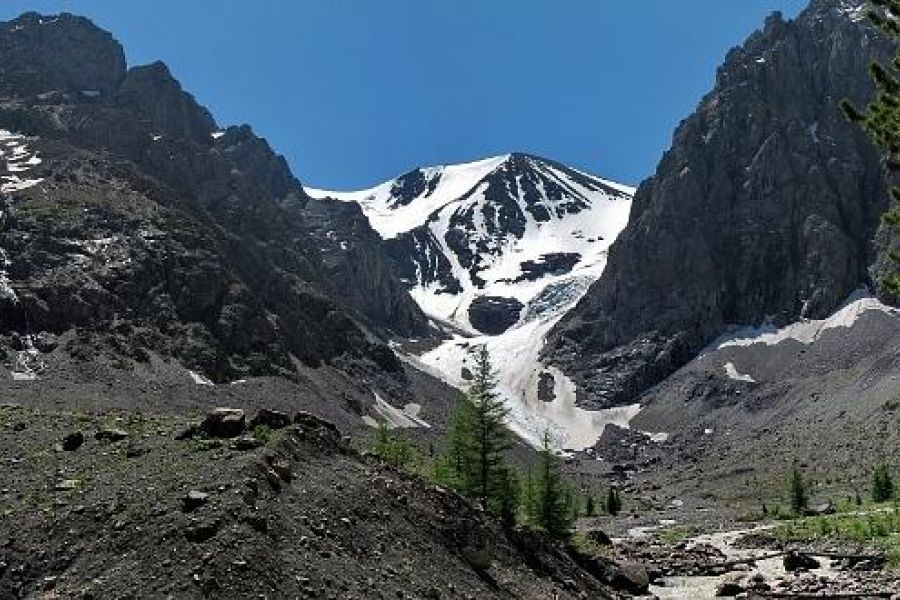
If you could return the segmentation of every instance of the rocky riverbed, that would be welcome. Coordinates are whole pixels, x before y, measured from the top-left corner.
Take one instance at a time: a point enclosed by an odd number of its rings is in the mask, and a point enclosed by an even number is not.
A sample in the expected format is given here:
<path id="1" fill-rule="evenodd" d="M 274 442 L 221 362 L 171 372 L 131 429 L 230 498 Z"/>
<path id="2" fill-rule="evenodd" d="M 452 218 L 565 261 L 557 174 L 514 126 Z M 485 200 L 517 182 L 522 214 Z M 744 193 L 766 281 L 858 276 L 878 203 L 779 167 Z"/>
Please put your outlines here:
<path id="1" fill-rule="evenodd" d="M 695 599 L 722 597 L 790 597 L 794 598 L 817 597 L 890 598 L 900 594 L 900 578 L 894 573 L 883 570 L 884 559 L 862 557 L 858 560 L 841 557 L 842 551 L 836 548 L 771 547 L 772 538 L 764 534 L 773 529 L 774 525 L 764 525 L 750 529 L 719 532 L 703 535 L 672 545 L 646 540 L 620 542 L 627 552 L 644 560 L 654 579 L 649 591 L 660 600 Z M 744 540 L 761 542 L 758 547 Z"/>

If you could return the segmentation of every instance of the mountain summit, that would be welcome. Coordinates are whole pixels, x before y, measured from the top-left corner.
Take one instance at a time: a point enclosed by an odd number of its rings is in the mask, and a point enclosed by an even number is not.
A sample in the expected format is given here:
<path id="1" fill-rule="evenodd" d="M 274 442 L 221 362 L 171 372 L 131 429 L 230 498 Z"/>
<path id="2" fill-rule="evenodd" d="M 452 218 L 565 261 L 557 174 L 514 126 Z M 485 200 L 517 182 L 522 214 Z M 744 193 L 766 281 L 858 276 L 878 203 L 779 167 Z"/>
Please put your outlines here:
<path id="1" fill-rule="evenodd" d="M 577 276 L 595 279 L 602 271 L 608 246 L 627 222 L 633 189 L 571 168 L 554 161 L 527 154 L 515 153 L 464 164 L 419 168 L 368 190 L 349 192 L 307 191 L 312 195 L 359 203 L 372 225 L 385 239 L 387 248 L 401 278 L 426 314 L 467 330 L 497 335 L 517 323 L 525 306 L 551 284 Z"/>

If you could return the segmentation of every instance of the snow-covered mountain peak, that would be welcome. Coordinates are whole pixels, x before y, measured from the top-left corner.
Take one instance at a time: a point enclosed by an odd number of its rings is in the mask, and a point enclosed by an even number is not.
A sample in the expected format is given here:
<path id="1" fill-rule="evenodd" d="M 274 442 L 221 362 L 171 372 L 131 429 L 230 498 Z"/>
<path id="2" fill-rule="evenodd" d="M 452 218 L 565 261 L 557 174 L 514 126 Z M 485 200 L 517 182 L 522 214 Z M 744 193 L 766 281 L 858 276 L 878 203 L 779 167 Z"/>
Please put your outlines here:
<path id="1" fill-rule="evenodd" d="M 514 153 L 468 163 L 416 169 L 370 189 L 354 192 L 335 192 L 307 189 L 312 196 L 357 202 L 385 241 L 400 273 L 423 310 L 432 317 L 455 324 L 463 330 L 499 334 L 525 316 L 524 308 L 550 285 L 571 278 L 580 280 L 597 278 L 604 267 L 607 248 L 627 222 L 634 189 L 568 167 L 557 162 L 524 153 Z"/>

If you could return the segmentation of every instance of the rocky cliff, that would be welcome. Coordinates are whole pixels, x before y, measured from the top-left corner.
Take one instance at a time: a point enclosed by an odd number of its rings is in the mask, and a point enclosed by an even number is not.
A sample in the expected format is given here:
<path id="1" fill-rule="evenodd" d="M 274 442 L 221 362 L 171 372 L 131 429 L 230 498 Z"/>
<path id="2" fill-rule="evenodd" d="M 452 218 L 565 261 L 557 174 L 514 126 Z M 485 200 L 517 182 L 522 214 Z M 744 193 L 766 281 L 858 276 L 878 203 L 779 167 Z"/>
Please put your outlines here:
<path id="1" fill-rule="evenodd" d="M 890 49 L 865 20 L 862 0 L 816 0 L 794 22 L 775 14 L 744 45 L 731 51 L 718 73 L 714 89 L 679 127 L 654 176 L 639 187 L 628 226 L 612 247 L 606 271 L 581 302 L 551 333 L 544 356 L 574 376 L 580 388 L 580 401 L 598 407 L 630 401 L 681 366 L 730 325 L 788 322 L 803 317 L 821 317 L 833 311 L 853 290 L 873 282 L 869 268 L 877 259 L 872 241 L 888 199 L 880 155 L 862 132 L 843 117 L 837 104 L 845 97 L 862 104 L 872 91 L 866 66 L 875 57 L 886 56 Z"/>
<path id="2" fill-rule="evenodd" d="M 126 360 L 146 360 L 148 350 L 173 358 L 217 381 L 264 374 L 294 375 L 296 359 L 311 366 L 346 356 L 394 373 L 402 370 L 394 354 L 378 340 L 389 334 L 427 334 L 427 321 L 391 273 L 376 235 L 357 207 L 309 198 L 282 158 L 246 126 L 220 131 L 211 114 L 184 90 L 162 62 L 127 70 L 121 46 L 108 34 L 81 17 L 26 15 L 0 26 L 0 257 L 0 340 L 32 352 L 35 339 L 76 329 L 77 335 L 66 350 L 86 359 L 103 352 Z"/>

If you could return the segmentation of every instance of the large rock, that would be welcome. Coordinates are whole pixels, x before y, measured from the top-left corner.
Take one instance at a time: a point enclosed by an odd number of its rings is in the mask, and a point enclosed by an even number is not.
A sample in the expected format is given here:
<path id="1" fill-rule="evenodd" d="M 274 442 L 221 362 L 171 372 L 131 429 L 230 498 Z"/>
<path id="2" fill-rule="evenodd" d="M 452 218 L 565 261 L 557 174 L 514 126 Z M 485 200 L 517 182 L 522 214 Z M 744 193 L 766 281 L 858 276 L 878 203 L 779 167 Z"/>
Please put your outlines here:
<path id="1" fill-rule="evenodd" d="M 264 408 L 259 410 L 249 423 L 249 429 L 254 429 L 259 426 L 264 426 L 274 430 L 281 429 L 288 426 L 292 423 L 292 419 L 290 415 L 279 411 Z"/>
<path id="2" fill-rule="evenodd" d="M 792 572 L 799 570 L 809 570 L 816 569 L 820 567 L 819 561 L 811 556 L 793 551 L 788 551 L 783 558 L 783 564 L 785 571 Z"/>
<path id="3" fill-rule="evenodd" d="M 469 320 L 473 327 L 482 333 L 489 335 L 498 335 L 503 333 L 519 321 L 524 305 L 514 298 L 510 298 L 490 296 L 479 296 L 473 300 L 468 310 Z"/>
<path id="4" fill-rule="evenodd" d="M 616 563 L 611 583 L 613 587 L 638 595 L 646 594 L 649 589 L 650 580 L 647 570 L 642 564 L 632 561 L 623 561 Z"/>
<path id="5" fill-rule="evenodd" d="M 837 103 L 844 97 L 862 105 L 872 92 L 867 66 L 873 58 L 890 56 L 890 45 L 854 10 L 863 0 L 817 0 L 794 21 L 785 21 L 776 13 L 742 46 L 731 51 L 718 72 L 715 88 L 677 129 L 672 148 L 664 155 L 655 175 L 642 184 L 634 200 L 629 224 L 612 247 L 605 273 L 549 336 L 545 355 L 574 377 L 582 391 L 578 398 L 599 407 L 627 403 L 687 362 L 730 324 L 747 325 L 827 316 L 857 288 L 872 281 L 867 269 L 876 258 L 872 241 L 888 200 L 880 155 L 866 135 L 843 116 Z"/>
<path id="6" fill-rule="evenodd" d="M 240 409 L 219 407 L 209 412 L 200 427 L 201 432 L 209 437 L 218 438 L 231 438 L 236 437 L 244 432 L 246 423 L 244 411 Z"/>

